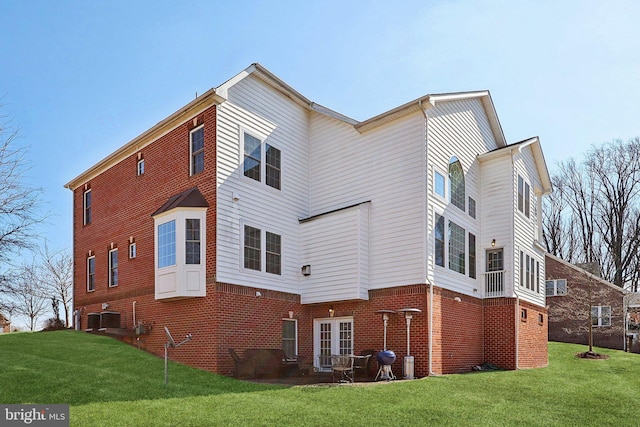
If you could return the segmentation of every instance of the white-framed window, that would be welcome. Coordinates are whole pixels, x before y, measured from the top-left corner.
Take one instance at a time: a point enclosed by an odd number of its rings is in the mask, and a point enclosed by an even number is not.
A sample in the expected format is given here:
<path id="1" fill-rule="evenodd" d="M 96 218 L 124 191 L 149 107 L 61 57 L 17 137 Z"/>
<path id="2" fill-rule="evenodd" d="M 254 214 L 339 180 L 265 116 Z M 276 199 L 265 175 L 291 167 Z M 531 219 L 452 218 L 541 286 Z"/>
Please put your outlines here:
<path id="1" fill-rule="evenodd" d="M 472 218 L 476 219 L 476 200 L 471 197 L 469 197 L 468 200 L 468 213 Z"/>
<path id="2" fill-rule="evenodd" d="M 445 264 L 451 270 L 463 274 L 468 274 L 470 278 L 475 279 L 477 275 L 476 256 L 476 234 L 469 232 L 452 220 L 445 221 L 445 217 L 436 213 L 434 220 L 434 262 L 436 266 L 445 267 Z"/>
<path id="3" fill-rule="evenodd" d="M 87 258 L 87 291 L 91 292 L 95 290 L 95 256 L 91 256 Z"/>
<path id="4" fill-rule="evenodd" d="M 83 223 L 86 225 L 91 223 L 92 219 L 92 196 L 91 189 L 87 189 L 83 194 Z"/>
<path id="5" fill-rule="evenodd" d="M 591 318 L 593 326 L 602 327 L 606 327 L 611 326 L 611 306 L 591 306 Z"/>
<path id="6" fill-rule="evenodd" d="M 245 269 L 260 271 L 264 271 L 271 274 L 281 275 L 282 265 L 282 239 L 281 235 L 245 224 L 243 229 L 244 231 L 243 242 L 243 265 Z"/>
<path id="7" fill-rule="evenodd" d="M 129 250 L 128 255 L 129 253 L 129 259 L 133 259 L 136 258 L 137 254 L 136 242 L 133 242 L 129 244 Z"/>
<path id="8" fill-rule="evenodd" d="M 287 358 L 291 358 L 292 359 L 296 357 L 298 353 L 297 334 L 298 336 L 297 323 L 297 319 L 283 319 L 282 328 L 282 349 L 285 354 Z"/>
<path id="9" fill-rule="evenodd" d="M 157 226 L 157 252 L 158 268 L 162 268 L 176 265 L 176 220 L 175 219 L 162 223 Z"/>
<path id="10" fill-rule="evenodd" d="M 468 257 L 469 261 L 469 277 L 475 279 L 476 277 L 476 237 L 473 233 L 468 233 L 469 253 Z"/>
<path id="11" fill-rule="evenodd" d="M 518 175 L 518 210 L 524 214 L 528 219 L 530 216 L 530 186 L 528 182 L 526 182 L 522 176 Z"/>
<path id="12" fill-rule="evenodd" d="M 443 174 L 438 171 L 434 171 L 434 193 L 438 195 L 443 198 L 446 198 L 446 180 L 444 174 Z"/>
<path id="13" fill-rule="evenodd" d="M 190 131 L 190 175 L 194 175 L 199 173 L 204 170 L 204 125 L 202 125 Z"/>
<path id="14" fill-rule="evenodd" d="M 435 242 L 435 251 L 434 255 L 435 259 L 435 264 L 444 268 L 445 264 L 445 219 L 443 216 L 436 214 L 435 217 L 435 228 L 434 232 Z"/>
<path id="15" fill-rule="evenodd" d="M 185 264 L 200 264 L 201 260 L 200 252 L 201 246 L 201 236 L 200 219 L 196 218 L 187 218 L 185 221 Z"/>
<path id="16" fill-rule="evenodd" d="M 282 251 L 281 242 L 281 236 L 277 234 L 269 232 L 266 232 L 266 271 L 272 274 L 281 275 L 281 255 Z"/>
<path id="17" fill-rule="evenodd" d="M 466 195 L 464 172 L 461 164 L 457 157 L 453 156 L 450 160 L 449 165 L 449 194 L 451 203 L 463 211 L 465 211 Z"/>
<path id="18" fill-rule="evenodd" d="M 532 256 L 520 250 L 520 286 L 533 292 L 540 293 L 540 263 Z"/>
<path id="19" fill-rule="evenodd" d="M 449 269 L 465 275 L 466 254 L 465 235 L 466 234 L 465 229 L 454 222 L 450 220 L 448 224 L 448 263 Z"/>
<path id="20" fill-rule="evenodd" d="M 261 249 L 262 245 L 261 240 L 261 230 L 257 228 L 246 225 L 244 227 L 244 268 L 259 271 L 261 271 Z"/>
<path id="21" fill-rule="evenodd" d="M 109 284 L 108 282 L 109 287 L 113 287 L 118 286 L 118 248 L 109 250 L 108 257 Z"/>
<path id="22" fill-rule="evenodd" d="M 546 280 L 545 285 L 546 292 L 546 296 L 562 296 L 567 295 L 567 279 L 556 279 L 554 280 Z"/>
<path id="23" fill-rule="evenodd" d="M 142 158 L 137 161 L 137 176 L 140 176 L 144 174 L 145 168 L 145 163 L 144 158 Z"/>
<path id="24" fill-rule="evenodd" d="M 279 190 L 281 189 L 281 151 L 278 149 L 268 144 L 265 144 L 265 154 L 266 162 L 265 181 L 266 185 Z"/>
<path id="25" fill-rule="evenodd" d="M 245 131 L 242 132 L 243 168 L 243 176 L 259 182 L 263 182 L 268 186 L 280 190 L 282 183 L 281 172 L 282 164 L 282 157 L 281 150 L 261 140 Z"/>

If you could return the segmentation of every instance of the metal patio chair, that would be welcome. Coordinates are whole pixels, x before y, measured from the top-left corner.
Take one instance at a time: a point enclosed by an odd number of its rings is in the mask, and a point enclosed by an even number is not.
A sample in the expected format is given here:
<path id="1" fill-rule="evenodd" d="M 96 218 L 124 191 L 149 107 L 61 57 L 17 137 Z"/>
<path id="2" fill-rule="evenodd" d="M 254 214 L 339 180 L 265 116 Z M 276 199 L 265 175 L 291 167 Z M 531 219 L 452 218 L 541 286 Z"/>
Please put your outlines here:
<path id="1" fill-rule="evenodd" d="M 336 382 L 336 376 L 338 381 L 339 382 L 346 382 L 353 383 L 354 379 L 354 359 L 353 355 L 331 355 L 332 377 L 333 381 Z"/>

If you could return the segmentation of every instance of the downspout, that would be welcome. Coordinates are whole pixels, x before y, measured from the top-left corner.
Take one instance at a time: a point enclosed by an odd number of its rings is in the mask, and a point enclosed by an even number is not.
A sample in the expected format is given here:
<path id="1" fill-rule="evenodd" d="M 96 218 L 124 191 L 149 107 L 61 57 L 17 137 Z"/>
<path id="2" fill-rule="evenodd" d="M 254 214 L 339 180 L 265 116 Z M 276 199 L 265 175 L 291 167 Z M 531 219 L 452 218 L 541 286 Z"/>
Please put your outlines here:
<path id="1" fill-rule="evenodd" d="M 428 338 L 428 376 L 434 376 L 432 360 L 433 350 L 433 296 L 434 290 L 433 283 L 427 279 L 429 286 L 429 294 L 428 309 L 429 315 Z M 418 100 L 418 104 L 425 119 L 425 168 L 426 172 L 425 199 L 425 219 L 424 224 L 428 224 L 428 183 L 430 174 L 428 150 L 429 146 L 428 142 L 429 128 L 429 120 L 425 107 L 423 109 L 422 100 Z M 426 276 L 428 276 L 428 243 L 426 243 L 426 236 L 428 232 L 426 229 L 427 233 L 425 233 L 425 259 L 424 261 Z"/>
<path id="2" fill-rule="evenodd" d="M 137 301 L 133 301 L 132 305 L 133 317 L 133 328 L 135 329 L 137 325 L 136 322 L 136 307 Z"/>
<path id="3" fill-rule="evenodd" d="M 516 296 L 515 316 L 515 369 L 519 370 L 519 331 L 520 321 L 519 316 L 520 297 L 517 292 L 517 287 L 515 279 L 515 269 L 512 270 L 512 279 L 513 291 Z M 512 220 L 510 223 L 513 246 L 512 247 L 514 258 L 515 261 L 517 255 L 519 260 L 519 253 L 516 255 L 515 234 L 515 210 L 512 202 L 511 208 Z M 513 148 L 510 148 L 510 158 L 512 166 L 511 170 L 512 172 L 512 177 L 511 184 L 513 188 L 515 177 L 515 166 L 513 158 Z"/>

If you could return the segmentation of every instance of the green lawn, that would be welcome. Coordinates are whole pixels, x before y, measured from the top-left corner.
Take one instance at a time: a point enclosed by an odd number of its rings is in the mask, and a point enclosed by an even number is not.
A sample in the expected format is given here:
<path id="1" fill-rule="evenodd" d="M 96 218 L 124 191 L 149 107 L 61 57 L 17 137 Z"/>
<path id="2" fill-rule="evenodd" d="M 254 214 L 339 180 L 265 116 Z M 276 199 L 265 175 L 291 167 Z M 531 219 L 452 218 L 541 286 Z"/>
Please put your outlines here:
<path id="1" fill-rule="evenodd" d="M 320 426 L 423 426 L 427 425 L 494 426 L 528 425 L 533 426 L 639 426 L 640 416 L 636 411 L 640 384 L 640 355 L 602 349 L 597 350 L 612 356 L 607 360 L 584 360 L 575 358 L 573 354 L 585 350 L 584 346 L 549 343 L 550 367 L 542 369 L 451 375 L 420 380 L 337 387 L 288 387 L 244 382 L 203 372 L 173 363 L 169 367 L 170 385 L 164 386 L 164 361 L 113 339 L 77 332 L 0 334 L 0 403 L 67 403 L 71 405 L 71 426 L 78 426 Z"/>

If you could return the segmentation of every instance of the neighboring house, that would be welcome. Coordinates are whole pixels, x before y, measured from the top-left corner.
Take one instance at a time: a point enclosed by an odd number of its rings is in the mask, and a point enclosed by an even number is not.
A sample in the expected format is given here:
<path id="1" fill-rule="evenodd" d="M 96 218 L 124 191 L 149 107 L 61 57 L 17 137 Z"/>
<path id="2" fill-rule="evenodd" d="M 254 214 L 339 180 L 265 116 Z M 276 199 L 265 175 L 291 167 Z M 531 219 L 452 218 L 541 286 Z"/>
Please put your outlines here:
<path id="1" fill-rule="evenodd" d="M 636 353 L 640 353 L 640 293 L 631 292 L 628 293 L 626 298 L 627 320 L 627 350 Z"/>
<path id="2" fill-rule="evenodd" d="M 546 290 L 549 321 L 549 340 L 589 345 L 589 323 L 591 321 L 593 341 L 593 346 L 617 349 L 625 349 L 625 299 L 626 291 L 580 267 L 569 263 L 557 257 L 546 254 Z"/>
<path id="3" fill-rule="evenodd" d="M 0 333 L 6 333 L 10 332 L 10 322 L 4 315 L 0 314 Z"/>
<path id="4" fill-rule="evenodd" d="M 541 197 L 552 189 L 538 138 L 507 145 L 488 91 L 427 95 L 365 121 L 356 121 L 309 100 L 257 63 L 220 86 L 209 90 L 66 184 L 73 193 L 75 281 L 74 302 L 81 311 L 83 329 L 108 307 L 108 318 L 118 313 L 120 330 L 106 331 L 127 336 L 137 325 L 149 332 L 140 338 L 141 347 L 161 355 L 166 338 L 163 327 L 168 327 L 175 337 L 193 333 L 193 340 L 170 355 L 178 361 L 222 374 L 233 374 L 234 365 L 227 349 L 280 348 L 313 361 L 316 370 L 330 369 L 330 355 L 356 353 L 369 349 L 383 350 L 382 310 L 414 309 L 410 341 L 416 376 L 468 371 L 485 361 L 508 369 L 547 366 L 547 332 L 544 287 L 545 268 L 540 219 Z M 404 311 L 388 320 L 387 347 L 398 355 L 394 371 L 401 376 L 407 341 Z"/>

